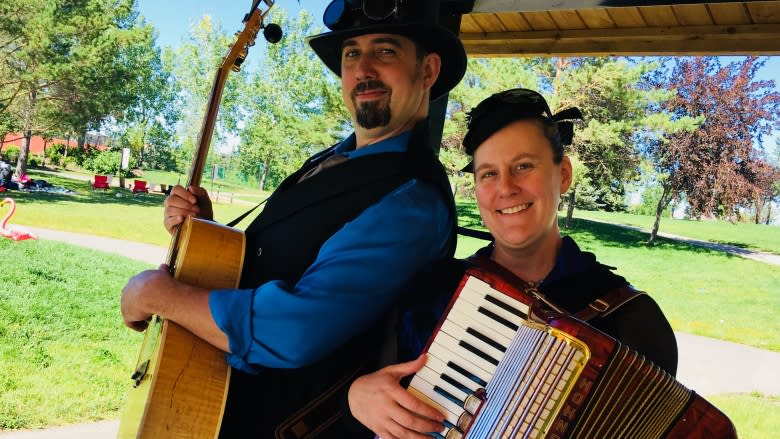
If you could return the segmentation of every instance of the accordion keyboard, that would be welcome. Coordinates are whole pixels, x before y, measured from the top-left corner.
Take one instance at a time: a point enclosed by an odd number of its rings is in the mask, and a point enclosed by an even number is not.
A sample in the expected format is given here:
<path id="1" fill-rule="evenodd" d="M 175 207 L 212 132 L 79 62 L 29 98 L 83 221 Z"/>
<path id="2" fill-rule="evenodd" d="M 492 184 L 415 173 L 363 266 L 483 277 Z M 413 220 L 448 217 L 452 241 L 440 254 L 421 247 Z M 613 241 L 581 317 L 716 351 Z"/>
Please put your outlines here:
<path id="1" fill-rule="evenodd" d="M 428 349 L 428 359 L 425 367 L 414 376 L 408 388 L 410 392 L 442 411 L 453 430 L 464 411 L 464 405 L 468 396 L 487 386 L 519 328 L 527 319 L 528 305 L 492 288 L 486 283 L 474 277 L 469 277 Z"/>

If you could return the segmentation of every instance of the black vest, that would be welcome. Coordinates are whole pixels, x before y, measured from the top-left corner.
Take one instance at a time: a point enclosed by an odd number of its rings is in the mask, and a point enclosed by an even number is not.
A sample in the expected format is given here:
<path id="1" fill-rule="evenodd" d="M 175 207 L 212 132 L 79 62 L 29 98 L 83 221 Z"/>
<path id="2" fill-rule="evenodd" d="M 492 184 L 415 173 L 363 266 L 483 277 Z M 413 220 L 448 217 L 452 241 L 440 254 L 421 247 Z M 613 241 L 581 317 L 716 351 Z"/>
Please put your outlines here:
<path id="1" fill-rule="evenodd" d="M 407 152 L 374 154 L 355 158 L 329 168 L 300 183 L 299 178 L 331 153 L 333 148 L 313 157 L 298 171 L 286 179 L 269 199 L 263 211 L 246 230 L 247 242 L 241 288 L 254 288 L 270 280 L 283 280 L 293 286 L 316 258 L 322 244 L 344 225 L 396 188 L 413 178 L 429 181 L 439 188 L 451 211 L 450 256 L 455 252 L 455 208 L 447 177 L 441 164 L 427 145 L 427 131 L 422 123 L 415 129 Z M 247 437 L 322 438 L 371 437 L 370 433 L 344 416 L 347 384 L 375 364 L 385 322 L 378 322 L 376 327 L 359 334 L 325 359 L 308 367 L 297 369 L 266 369 L 256 376 L 233 370 L 220 438 Z M 315 429 L 321 426 L 327 426 L 322 432 Z"/>

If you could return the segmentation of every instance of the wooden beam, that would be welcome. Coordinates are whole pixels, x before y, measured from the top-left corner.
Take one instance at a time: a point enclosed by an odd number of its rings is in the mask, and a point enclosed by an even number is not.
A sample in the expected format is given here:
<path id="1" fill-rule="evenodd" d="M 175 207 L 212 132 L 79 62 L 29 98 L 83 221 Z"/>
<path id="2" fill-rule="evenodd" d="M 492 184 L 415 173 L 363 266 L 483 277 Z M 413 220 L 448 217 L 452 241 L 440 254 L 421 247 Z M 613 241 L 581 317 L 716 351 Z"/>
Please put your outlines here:
<path id="1" fill-rule="evenodd" d="M 652 6 L 669 6 L 685 4 L 697 5 L 702 4 L 732 3 L 736 0 L 610 0 L 521 0 L 475 0 L 472 12 L 507 12 L 514 11 L 518 12 L 564 10 L 575 10 L 597 8 L 637 7 Z M 767 2 L 767 0 L 741 0 L 740 3 L 752 3 Z"/>
<path id="2" fill-rule="evenodd" d="M 475 57 L 552 55 L 556 56 L 649 55 L 780 55 L 780 24 L 758 25 L 663 27 L 646 28 L 519 32 L 477 33 L 461 33 L 460 37 L 469 55 Z"/>

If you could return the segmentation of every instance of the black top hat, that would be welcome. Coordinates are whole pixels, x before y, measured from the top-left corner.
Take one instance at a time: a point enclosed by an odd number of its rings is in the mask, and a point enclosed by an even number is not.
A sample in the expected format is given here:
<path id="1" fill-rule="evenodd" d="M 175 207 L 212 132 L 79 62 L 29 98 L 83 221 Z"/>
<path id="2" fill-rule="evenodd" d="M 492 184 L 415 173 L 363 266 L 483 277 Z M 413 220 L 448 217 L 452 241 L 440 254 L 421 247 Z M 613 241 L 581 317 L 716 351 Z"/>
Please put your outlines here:
<path id="1" fill-rule="evenodd" d="M 438 24 L 438 1 L 426 0 L 333 0 L 326 9 L 324 15 L 324 23 L 332 31 L 307 38 L 308 43 L 326 66 L 340 77 L 341 71 L 341 56 L 342 44 L 345 39 L 369 33 L 386 33 L 406 36 L 422 46 L 430 53 L 434 52 L 440 55 L 442 62 L 440 75 L 431 90 L 431 99 L 435 99 L 445 94 L 460 82 L 466 70 L 466 55 L 464 47 L 458 37 Z"/>

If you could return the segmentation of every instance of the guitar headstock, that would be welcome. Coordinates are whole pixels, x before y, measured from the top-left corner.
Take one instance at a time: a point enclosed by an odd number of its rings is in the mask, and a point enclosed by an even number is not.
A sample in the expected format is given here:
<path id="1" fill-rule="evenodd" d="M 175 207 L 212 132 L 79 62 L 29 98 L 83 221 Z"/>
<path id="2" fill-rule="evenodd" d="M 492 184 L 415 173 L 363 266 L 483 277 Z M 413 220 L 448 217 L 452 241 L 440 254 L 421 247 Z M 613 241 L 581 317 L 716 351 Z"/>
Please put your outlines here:
<path id="1" fill-rule="evenodd" d="M 263 28 L 263 34 L 267 41 L 271 43 L 276 43 L 280 41 L 283 34 L 282 30 L 278 25 L 273 23 L 265 24 L 265 18 L 271 8 L 274 4 L 274 0 L 263 0 L 262 3 L 265 3 L 266 7 L 264 13 L 259 7 L 261 0 L 254 0 L 251 11 L 243 18 L 244 29 L 236 33 L 237 39 L 233 45 L 230 52 L 223 62 L 223 66 L 229 65 L 232 72 L 239 72 L 241 67 L 248 53 L 248 49 L 254 45 L 258 32 Z"/>

